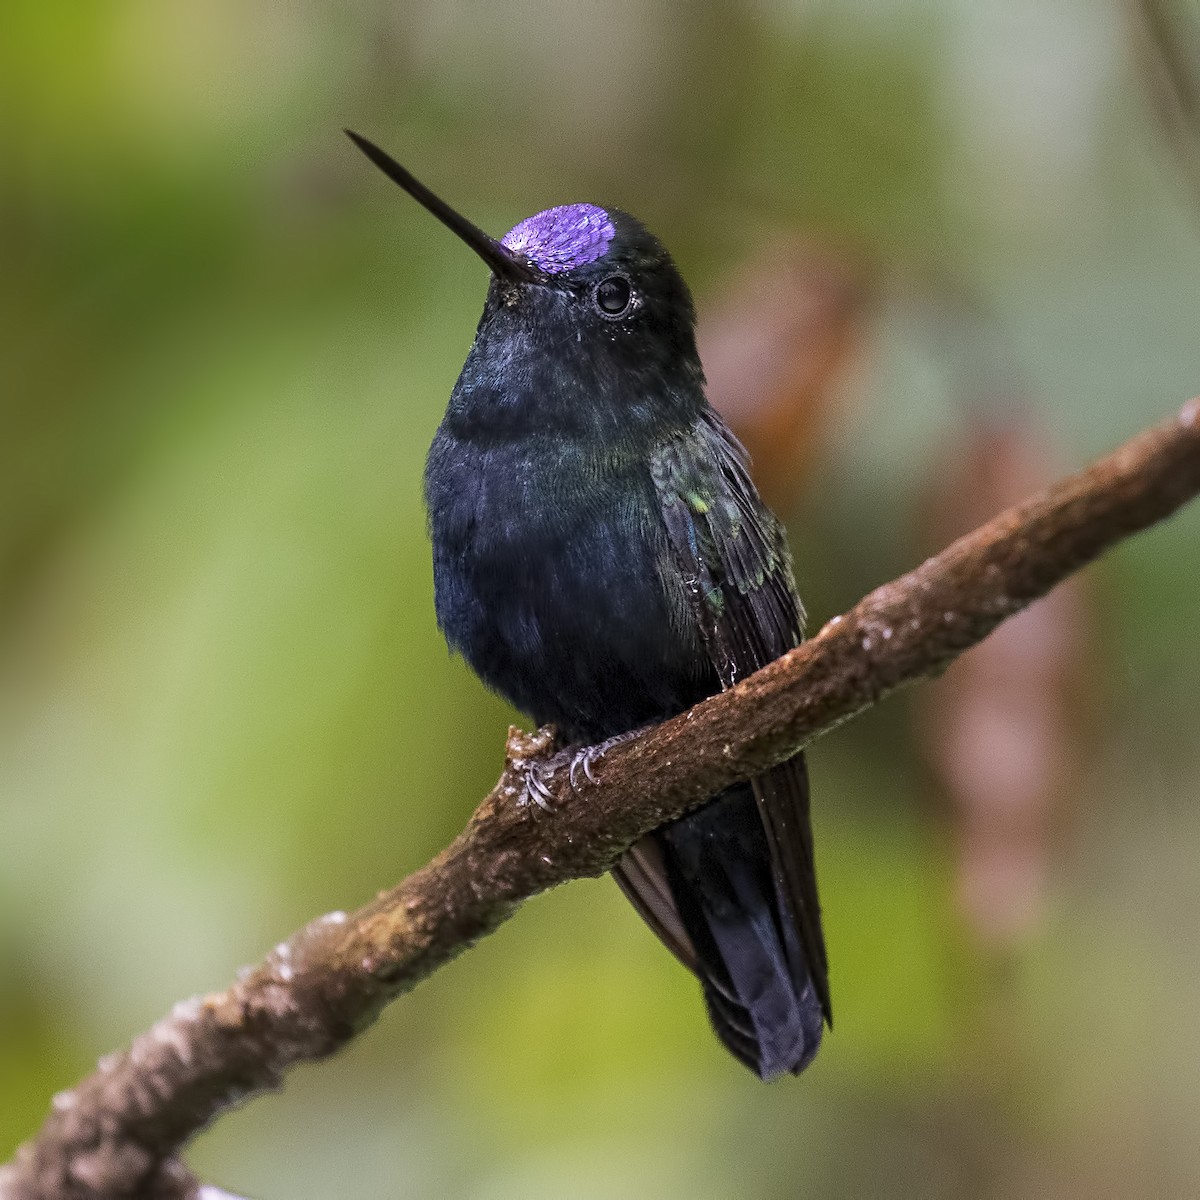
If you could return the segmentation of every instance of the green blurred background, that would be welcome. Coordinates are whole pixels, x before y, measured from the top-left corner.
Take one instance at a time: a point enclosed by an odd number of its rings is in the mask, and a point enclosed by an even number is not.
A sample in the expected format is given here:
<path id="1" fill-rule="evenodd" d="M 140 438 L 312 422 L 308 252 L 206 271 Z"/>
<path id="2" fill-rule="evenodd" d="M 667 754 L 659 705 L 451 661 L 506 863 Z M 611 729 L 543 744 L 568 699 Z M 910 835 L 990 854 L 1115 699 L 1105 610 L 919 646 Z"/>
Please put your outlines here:
<path id="1" fill-rule="evenodd" d="M 850 281 L 847 306 L 779 337 L 786 357 L 831 337 L 841 349 L 800 384 L 752 388 L 738 427 L 796 428 L 794 461 L 763 483 L 788 518 L 813 627 L 937 546 L 958 522 L 1098 453 L 1200 391 L 1200 196 L 1189 185 L 1189 132 L 1164 120 L 1155 56 L 1118 0 L 686 3 L 634 0 L 602 6 L 310 0 L 5 0 L 0 28 L 0 1161 L 38 1126 L 50 1098 L 183 997 L 219 987 L 311 915 L 361 903 L 441 849 L 498 775 L 508 711 L 447 655 L 434 623 L 420 480 L 423 456 L 471 339 L 487 279 L 482 265 L 350 148 L 340 127 L 360 128 L 495 234 L 549 204 L 588 199 L 636 211 L 671 247 L 724 346 L 833 280 Z M 765 1088 L 727 1058 L 707 1029 L 697 990 L 605 879 L 560 888 L 402 1000 L 347 1052 L 222 1120 L 188 1154 L 203 1177 L 264 1200 L 326 1197 L 1139 1196 L 1200 1193 L 1200 740 L 1200 640 L 1196 636 L 1200 509 L 1121 547 L 1033 624 L 939 685 L 893 701 L 817 744 L 810 765 L 838 1027 L 804 1077 Z M 775 286 L 780 245 L 801 246 L 797 276 Z"/>

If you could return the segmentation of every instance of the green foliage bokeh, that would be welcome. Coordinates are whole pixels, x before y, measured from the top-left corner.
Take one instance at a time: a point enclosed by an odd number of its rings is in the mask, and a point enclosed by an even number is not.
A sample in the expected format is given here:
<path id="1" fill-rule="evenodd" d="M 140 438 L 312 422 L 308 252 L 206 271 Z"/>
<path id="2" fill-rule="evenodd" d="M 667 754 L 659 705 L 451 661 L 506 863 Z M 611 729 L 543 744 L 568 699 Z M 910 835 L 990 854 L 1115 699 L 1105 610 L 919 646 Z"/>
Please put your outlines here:
<path id="1" fill-rule="evenodd" d="M 818 623 L 918 554 L 906 519 L 940 437 L 959 420 L 955 376 L 967 371 L 924 324 L 912 280 L 948 271 L 985 299 L 1069 465 L 1116 442 L 1200 389 L 1200 218 L 1172 170 L 1125 56 L 1118 8 L 1059 2 L 984 16 L 974 5 L 683 4 L 629 0 L 598 24 L 581 7 L 445 5 L 9 0 L 0 24 L 0 1160 L 37 1127 L 51 1097 L 181 998 L 215 988 L 316 912 L 360 904 L 444 846 L 497 775 L 509 712 L 447 654 L 434 624 L 420 479 L 424 453 L 472 336 L 486 278 L 480 264 L 356 156 L 339 132 L 347 123 L 380 140 L 485 228 L 498 232 L 548 204 L 589 198 L 637 211 L 671 245 L 703 304 L 725 271 L 775 231 L 803 229 L 859 248 L 896 280 L 880 313 L 868 402 L 834 441 L 806 511 L 791 514 L 800 583 Z M 1088 747 L 1075 837 L 1057 860 L 1051 906 L 1027 946 L 1002 962 L 972 946 L 950 904 L 950 863 L 899 701 L 826 739 L 812 754 L 817 840 L 839 1022 L 805 1077 L 765 1089 L 730 1062 L 707 1031 L 697 991 L 605 879 L 571 886 L 530 904 L 514 921 L 403 1000 L 338 1061 L 307 1069 L 200 1138 L 190 1159 L 204 1176 L 257 1196 L 663 1196 L 1184 1194 L 1200 1186 L 1198 1067 L 1200 758 L 1190 716 L 1200 699 L 1198 515 L 1189 513 L 1116 553 L 1096 574 L 1099 734 Z"/>

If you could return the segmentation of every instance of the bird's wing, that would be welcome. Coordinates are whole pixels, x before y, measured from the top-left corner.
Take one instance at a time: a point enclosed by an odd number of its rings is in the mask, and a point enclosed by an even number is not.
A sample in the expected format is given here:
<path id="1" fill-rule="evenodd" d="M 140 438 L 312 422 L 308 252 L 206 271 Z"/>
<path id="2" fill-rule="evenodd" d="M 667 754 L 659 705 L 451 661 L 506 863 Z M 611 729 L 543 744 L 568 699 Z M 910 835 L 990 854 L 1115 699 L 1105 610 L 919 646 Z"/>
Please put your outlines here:
<path id="1" fill-rule="evenodd" d="M 654 837 L 650 836 L 641 840 L 628 850 L 611 872 L 622 891 L 645 922 L 652 928 L 663 943 L 687 969 L 697 974 L 701 973 L 699 960 L 674 899 L 668 879 L 661 847 Z"/>
<path id="2" fill-rule="evenodd" d="M 706 413 L 690 436 L 665 443 L 652 461 L 652 473 L 671 547 L 687 588 L 690 606 L 723 687 L 727 688 L 797 645 L 803 634 L 803 611 L 793 583 L 790 554 L 781 526 L 761 500 L 749 476 L 747 453 L 715 413 Z M 806 767 L 801 753 L 751 781 L 767 837 L 778 891 L 785 908 L 783 938 L 794 954 L 794 943 L 787 927 L 789 915 L 826 1020 L 831 1021 L 826 955 L 821 926 L 814 863 Z"/>

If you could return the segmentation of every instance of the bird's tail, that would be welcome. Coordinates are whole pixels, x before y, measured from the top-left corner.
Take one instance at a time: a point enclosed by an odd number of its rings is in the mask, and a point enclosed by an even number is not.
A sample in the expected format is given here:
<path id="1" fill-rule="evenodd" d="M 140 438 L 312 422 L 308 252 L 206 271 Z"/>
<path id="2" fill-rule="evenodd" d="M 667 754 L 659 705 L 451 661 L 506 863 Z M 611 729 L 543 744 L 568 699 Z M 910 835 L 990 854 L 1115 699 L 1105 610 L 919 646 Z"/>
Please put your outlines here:
<path id="1" fill-rule="evenodd" d="M 708 1011 L 716 1032 L 730 1051 L 765 1080 L 803 1070 L 817 1053 L 823 1031 L 823 1009 L 771 867 L 771 855 L 750 787 L 733 787 L 702 809 L 655 834 L 671 894 L 694 955 L 691 965 L 701 980 Z"/>

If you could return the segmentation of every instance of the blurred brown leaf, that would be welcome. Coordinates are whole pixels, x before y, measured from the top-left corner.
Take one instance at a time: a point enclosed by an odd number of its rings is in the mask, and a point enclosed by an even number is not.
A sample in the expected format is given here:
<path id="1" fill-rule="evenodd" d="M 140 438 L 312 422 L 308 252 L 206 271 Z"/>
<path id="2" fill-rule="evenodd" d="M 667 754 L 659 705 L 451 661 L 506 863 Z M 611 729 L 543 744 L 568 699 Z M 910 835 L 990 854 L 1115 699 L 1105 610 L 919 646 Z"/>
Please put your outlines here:
<path id="1" fill-rule="evenodd" d="M 873 292 L 866 270 L 846 256 L 811 244 L 782 241 L 768 247 L 735 274 L 699 324 L 698 341 L 708 381 L 708 396 L 751 452 L 756 482 L 768 503 L 785 511 L 794 506 L 808 477 L 808 466 L 825 441 L 830 420 L 851 393 L 845 381 L 863 351 L 865 314 Z"/>
<path id="2" fill-rule="evenodd" d="M 1064 814 L 1076 770 L 1080 727 L 1078 705 L 1086 644 L 1086 582 L 1078 575 L 998 628 L 988 639 L 954 663 L 942 678 L 917 697 L 918 730 L 924 752 L 948 800 L 956 845 L 958 902 L 968 922 L 980 939 L 999 946 L 1019 938 L 1040 916 L 1056 830 Z M 1027 413 L 1000 420 L 978 419 L 931 470 L 932 488 L 925 515 L 923 540 L 935 546 L 964 532 L 1053 479 L 1056 464 L 1041 430 Z"/>

